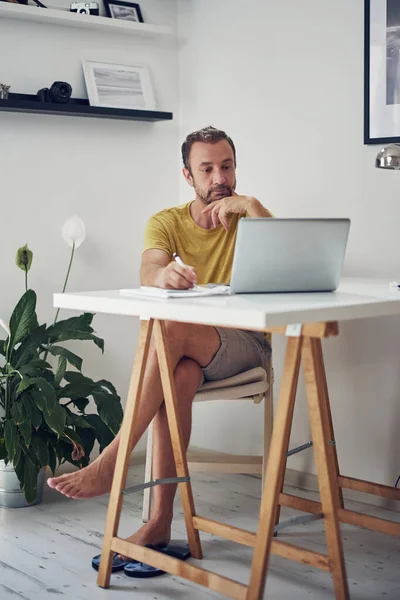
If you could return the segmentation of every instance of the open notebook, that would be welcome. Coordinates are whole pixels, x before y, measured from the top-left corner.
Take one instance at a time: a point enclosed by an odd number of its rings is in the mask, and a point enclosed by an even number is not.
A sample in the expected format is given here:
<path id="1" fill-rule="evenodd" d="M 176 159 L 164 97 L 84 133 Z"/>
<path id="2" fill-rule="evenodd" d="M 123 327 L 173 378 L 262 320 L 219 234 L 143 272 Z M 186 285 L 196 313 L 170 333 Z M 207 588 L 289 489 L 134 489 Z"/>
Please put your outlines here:
<path id="1" fill-rule="evenodd" d="M 148 297 L 165 299 L 166 298 L 178 298 L 197 297 L 219 295 L 225 295 L 230 294 L 230 286 L 226 285 L 219 285 L 210 284 L 203 286 L 196 285 L 192 289 L 184 290 L 168 289 L 145 286 L 135 289 L 121 289 L 119 294 L 129 296 Z"/>

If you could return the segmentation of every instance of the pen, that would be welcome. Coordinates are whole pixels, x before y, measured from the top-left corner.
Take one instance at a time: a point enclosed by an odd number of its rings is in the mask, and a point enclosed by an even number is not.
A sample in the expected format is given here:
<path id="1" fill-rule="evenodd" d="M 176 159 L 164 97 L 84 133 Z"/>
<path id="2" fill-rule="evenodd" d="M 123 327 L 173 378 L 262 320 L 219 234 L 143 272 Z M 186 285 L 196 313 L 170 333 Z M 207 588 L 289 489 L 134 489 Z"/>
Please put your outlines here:
<path id="1" fill-rule="evenodd" d="M 178 253 L 173 253 L 173 257 L 176 262 L 181 266 L 185 266 L 184 262 L 182 260 L 177 254 Z"/>
<path id="2" fill-rule="evenodd" d="M 177 253 L 173 253 L 173 257 L 176 262 L 181 266 L 186 266 L 184 262 L 182 260 Z M 193 284 L 193 289 L 200 289 L 198 288 L 200 287 L 195 284 Z"/>

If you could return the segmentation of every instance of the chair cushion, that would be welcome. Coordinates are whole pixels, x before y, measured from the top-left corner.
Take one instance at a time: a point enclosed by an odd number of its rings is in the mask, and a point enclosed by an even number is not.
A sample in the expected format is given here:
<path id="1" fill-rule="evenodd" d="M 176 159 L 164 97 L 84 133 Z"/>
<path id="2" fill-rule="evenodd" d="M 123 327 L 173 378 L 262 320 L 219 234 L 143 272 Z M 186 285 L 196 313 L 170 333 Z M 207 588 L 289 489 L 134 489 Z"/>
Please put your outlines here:
<path id="1" fill-rule="evenodd" d="M 268 390 L 269 386 L 267 379 L 267 372 L 261 367 L 257 367 L 222 380 L 205 382 L 199 389 L 195 396 L 194 401 L 220 400 L 229 399 L 231 400 L 245 398 L 264 393 Z"/>

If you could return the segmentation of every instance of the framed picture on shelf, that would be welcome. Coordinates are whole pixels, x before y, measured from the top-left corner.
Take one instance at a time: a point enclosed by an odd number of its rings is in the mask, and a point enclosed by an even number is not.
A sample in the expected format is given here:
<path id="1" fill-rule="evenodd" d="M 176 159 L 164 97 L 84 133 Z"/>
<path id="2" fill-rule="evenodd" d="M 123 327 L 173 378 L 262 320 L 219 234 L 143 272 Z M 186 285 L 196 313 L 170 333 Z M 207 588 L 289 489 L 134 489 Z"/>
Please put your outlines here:
<path id="1" fill-rule="evenodd" d="M 400 142 L 400 0 L 364 0 L 365 13 L 364 80 L 364 144 L 384 144 L 392 142 Z"/>
<path id="2" fill-rule="evenodd" d="M 104 5 L 106 10 L 107 16 L 112 18 L 125 20 L 135 22 L 139 22 L 143 23 L 143 19 L 141 11 L 139 4 L 125 1 L 121 0 L 104 0 Z"/>
<path id="3" fill-rule="evenodd" d="M 146 110 L 156 110 L 155 98 L 149 71 L 145 65 L 137 66 L 102 62 L 86 60 L 82 60 L 85 81 L 90 105 L 103 107 Z"/>

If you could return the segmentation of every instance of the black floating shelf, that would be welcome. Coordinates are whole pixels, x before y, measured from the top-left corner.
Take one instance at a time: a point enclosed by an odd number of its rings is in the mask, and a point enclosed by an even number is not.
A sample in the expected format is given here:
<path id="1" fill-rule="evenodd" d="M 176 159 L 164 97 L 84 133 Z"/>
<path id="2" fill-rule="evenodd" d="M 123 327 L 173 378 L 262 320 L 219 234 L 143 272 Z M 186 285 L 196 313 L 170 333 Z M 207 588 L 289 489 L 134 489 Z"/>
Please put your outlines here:
<path id="1" fill-rule="evenodd" d="M 169 112 L 142 110 L 137 110 L 118 108 L 110 108 L 94 106 L 90 106 L 88 100 L 84 99 L 72 99 L 66 104 L 48 103 L 40 102 L 37 96 L 33 95 L 13 93 L 9 95 L 8 99 L 0 100 L 0 111 L 50 114 L 57 115 L 83 117 L 87 117 L 146 121 L 153 121 L 172 120 L 173 114 Z"/>

